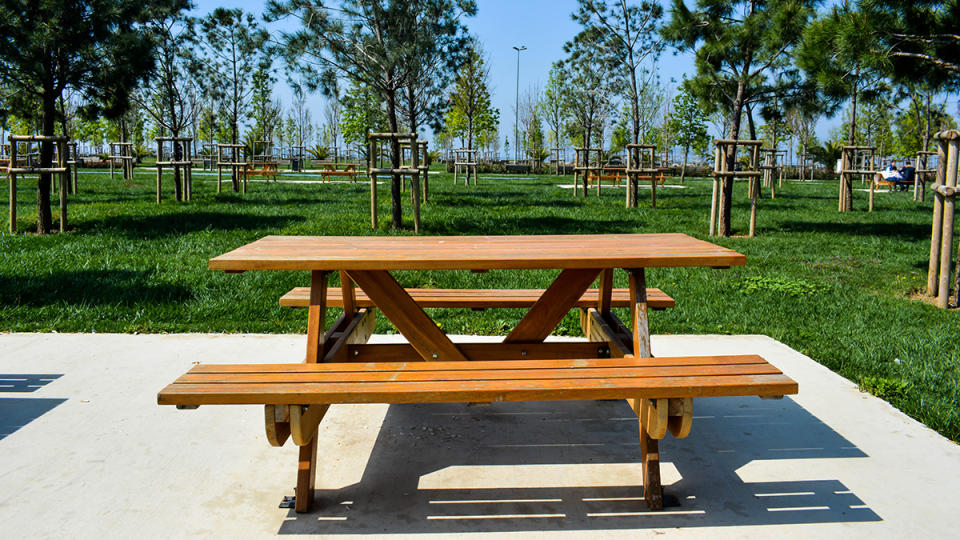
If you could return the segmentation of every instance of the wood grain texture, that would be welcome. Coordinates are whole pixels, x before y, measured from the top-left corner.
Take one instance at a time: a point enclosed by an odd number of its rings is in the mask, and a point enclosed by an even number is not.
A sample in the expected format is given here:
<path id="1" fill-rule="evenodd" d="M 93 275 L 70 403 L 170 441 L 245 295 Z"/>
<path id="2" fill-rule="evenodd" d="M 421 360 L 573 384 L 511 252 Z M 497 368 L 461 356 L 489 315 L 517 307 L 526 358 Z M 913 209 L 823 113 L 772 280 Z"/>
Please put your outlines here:
<path id="1" fill-rule="evenodd" d="M 215 270 L 365 270 L 510 269 L 623 268 L 696 266 L 723 267 L 745 265 L 745 257 L 735 251 L 684 235 L 674 234 L 553 235 L 531 236 L 338 237 L 284 236 L 268 236 L 210 260 L 209 267 Z"/>
<path id="2" fill-rule="evenodd" d="M 387 271 L 368 271 L 358 270 L 347 272 L 351 279 L 361 288 L 398 330 L 422 356 L 425 360 L 452 361 L 462 361 L 466 359 L 455 344 L 436 325 L 423 310 L 405 291 Z"/>
<path id="3" fill-rule="evenodd" d="M 499 308 L 531 308 L 543 294 L 546 289 L 436 289 L 411 288 L 405 289 L 418 305 L 425 308 L 461 308 L 476 309 Z M 296 287 L 281 297 L 279 301 L 280 305 L 287 307 L 308 307 L 309 301 L 310 287 Z M 665 309 L 675 307 L 675 300 L 659 289 L 647 288 L 648 308 L 653 309 Z M 592 308 L 597 306 L 599 301 L 599 289 L 591 288 L 584 292 L 574 305 L 580 308 Z M 629 290 L 625 288 L 613 288 L 611 292 L 610 307 L 628 307 L 630 303 Z M 327 288 L 327 305 L 331 307 L 345 307 L 345 302 L 340 288 Z M 355 290 L 355 304 L 357 308 L 375 306 L 369 297 L 361 290 Z"/>
<path id="4" fill-rule="evenodd" d="M 398 403 L 603 399 L 638 398 L 670 398 L 741 395 L 776 395 L 797 393 L 797 384 L 757 355 L 657 358 L 649 359 L 584 359 L 515 361 L 309 364 L 213 366 L 197 366 L 159 393 L 158 403 L 174 405 L 233 404 Z"/>
<path id="5" fill-rule="evenodd" d="M 316 363 L 320 361 L 324 353 L 325 324 L 326 310 L 327 272 L 314 270 L 311 274 L 311 284 L 309 301 L 307 331 L 307 345 L 305 363 Z"/>
<path id="6" fill-rule="evenodd" d="M 557 277 L 551 285 L 524 316 L 514 329 L 504 338 L 503 343 L 532 343 L 541 342 L 548 337 L 570 310 L 574 308 L 576 302 L 601 272 L 601 269 L 565 269 Z"/>

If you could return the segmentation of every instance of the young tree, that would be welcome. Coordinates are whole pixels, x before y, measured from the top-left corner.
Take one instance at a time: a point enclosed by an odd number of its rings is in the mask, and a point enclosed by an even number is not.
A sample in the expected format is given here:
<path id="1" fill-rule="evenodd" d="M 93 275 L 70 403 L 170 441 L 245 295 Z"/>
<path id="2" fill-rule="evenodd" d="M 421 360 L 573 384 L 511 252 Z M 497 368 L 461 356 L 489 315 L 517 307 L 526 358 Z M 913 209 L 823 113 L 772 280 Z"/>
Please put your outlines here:
<path id="1" fill-rule="evenodd" d="M 279 38 L 289 65 L 298 62 L 305 75 L 326 89 L 339 77 L 368 86 L 385 106 L 389 132 L 399 132 L 399 93 L 411 82 L 411 71 L 419 71 L 422 57 L 434 47 L 424 41 L 449 39 L 451 32 L 460 32 L 462 28 L 457 21 L 462 15 L 472 15 L 477 11 L 474 0 L 412 0 L 408 2 L 396 2 L 385 0 L 345 0 L 334 10 L 321 0 L 270 0 L 267 5 L 267 16 L 271 21 L 290 17 L 298 20 L 302 28 L 292 32 L 282 32 Z M 393 229 L 402 227 L 401 177 L 393 174 L 391 185 Z M 391 145 L 392 168 L 400 168 L 400 145 L 395 139 Z M 419 30 L 418 25 L 424 25 L 432 31 Z"/>
<path id="2" fill-rule="evenodd" d="M 825 98 L 832 101 L 827 112 L 832 112 L 842 101 L 849 101 L 847 145 L 854 145 L 856 141 L 858 99 L 875 99 L 879 94 L 879 83 L 883 77 L 882 66 L 882 55 L 876 52 L 876 42 L 872 31 L 873 21 L 850 5 L 833 6 L 833 10 L 811 23 L 804 33 L 801 46 L 797 48 L 796 62 L 816 84 Z M 841 199 L 845 202 L 845 210 L 852 210 L 852 184 L 842 182 L 841 189 L 847 192 Z"/>
<path id="3" fill-rule="evenodd" d="M 0 86 L 4 91 L 0 116 L 12 113 L 24 117 L 33 117 L 39 109 L 39 134 L 46 136 L 56 135 L 57 105 L 66 89 L 73 90 L 85 102 L 89 114 L 100 108 L 108 116 L 116 116 L 126 108 L 130 89 L 135 88 L 153 66 L 154 43 L 144 23 L 177 10 L 170 2 L 121 0 L 49 0 L 45 1 L 9 0 L 0 6 L 0 76 Z M 50 174 L 41 174 L 37 194 L 37 234 L 48 234 L 52 227 L 50 200 Z M 42 145 L 39 160 L 40 167 L 50 167 L 53 159 L 53 145 Z"/>
<path id="4" fill-rule="evenodd" d="M 663 28 L 662 35 L 680 51 L 695 51 L 696 76 L 688 81 L 687 88 L 700 102 L 729 112 L 726 138 L 739 139 L 743 112 L 748 105 L 766 98 L 774 85 L 790 85 L 795 77 L 775 77 L 790 69 L 790 51 L 799 41 L 802 33 L 819 0 L 738 0 L 727 2 L 717 2 L 713 0 L 696 0 L 697 10 L 690 10 L 682 0 L 673 0 L 670 23 Z M 729 237 L 733 179 L 725 178 L 722 184 L 718 234 Z M 728 160 L 733 161 L 734 155 L 728 155 Z"/>
<path id="5" fill-rule="evenodd" d="M 564 44 L 564 51 L 569 55 L 562 63 L 562 76 L 568 83 L 564 107 L 570 120 L 568 130 L 573 140 L 579 139 L 581 146 L 590 147 L 595 138 L 595 132 L 600 128 L 601 118 L 606 115 L 612 102 L 614 89 L 609 74 L 609 58 L 598 53 L 600 44 L 595 41 L 596 36 L 582 31 L 573 40 Z M 586 196 L 588 180 L 585 174 L 583 180 L 583 195 Z"/>
<path id="6" fill-rule="evenodd" d="M 342 98 L 342 110 L 338 128 L 342 133 L 345 144 L 354 144 L 363 157 L 367 155 L 366 142 L 367 134 L 372 131 L 377 132 L 389 129 L 386 111 L 378 94 L 368 86 L 353 82 Z"/>
<path id="7" fill-rule="evenodd" d="M 672 113 L 669 118 L 668 125 L 675 135 L 677 144 L 683 147 L 683 160 L 681 170 L 681 184 L 685 181 L 686 170 L 690 147 L 699 152 L 704 151 L 709 143 L 707 128 L 707 120 L 708 116 L 697 101 L 685 88 L 681 87 L 680 92 L 674 97 Z"/>
<path id="8" fill-rule="evenodd" d="M 489 90 L 489 69 L 486 65 L 479 43 L 473 41 L 467 53 L 465 61 L 458 71 L 454 88 L 449 97 L 449 105 L 446 115 L 446 130 L 459 137 L 464 141 L 464 148 L 474 149 L 474 139 L 476 134 L 488 130 L 499 121 L 499 111 L 493 107 Z"/>
<path id="9" fill-rule="evenodd" d="M 617 80 L 617 87 L 625 97 L 631 113 L 631 128 L 632 142 L 637 143 L 642 139 L 641 126 L 641 97 L 644 84 L 643 63 L 658 56 L 662 49 L 662 40 L 657 34 L 657 28 L 663 13 L 661 5 L 655 0 L 631 5 L 625 0 L 579 0 L 578 10 L 573 14 L 573 19 L 584 27 L 583 33 L 590 35 L 600 48 L 601 54 L 607 56 L 607 62 L 612 68 L 609 75 Z"/>
<path id="10" fill-rule="evenodd" d="M 194 59 L 192 54 L 195 38 L 192 20 L 181 12 L 191 7 L 189 0 L 171 0 L 178 10 L 165 17 L 156 19 L 147 25 L 157 45 L 157 61 L 153 76 L 133 95 L 133 99 L 161 130 L 174 137 L 180 137 L 191 124 L 200 105 L 195 84 L 190 69 Z M 179 166 L 174 171 L 175 201 L 183 200 Z M 121 140 L 127 140 L 125 132 Z M 176 155 L 177 160 L 183 156 Z"/>
<path id="11" fill-rule="evenodd" d="M 562 148 L 564 139 L 563 130 L 565 119 L 564 102 L 566 98 L 565 94 L 567 90 L 562 66 L 555 62 L 551 67 L 546 86 L 539 102 L 540 114 L 548 127 L 547 138 L 552 148 Z"/>
<path id="12" fill-rule="evenodd" d="M 265 63 L 261 63 L 253 74 L 249 119 L 251 123 L 251 128 L 248 133 L 248 138 L 256 144 L 257 140 L 271 144 L 282 121 L 282 106 L 279 101 L 273 99 L 272 89 L 275 78 L 271 75 L 269 67 Z M 250 150 L 255 153 L 258 149 L 264 151 L 265 149 L 251 147 Z"/>
<path id="13" fill-rule="evenodd" d="M 227 114 L 231 144 L 237 144 L 240 137 L 240 121 L 247 113 L 253 88 L 251 81 L 253 73 L 265 61 L 262 55 L 264 46 L 269 34 L 259 26 L 254 16 L 239 9 L 217 8 L 200 21 L 201 31 L 206 45 L 201 52 L 204 57 L 202 64 L 213 73 L 212 83 L 219 85 L 216 94 L 222 98 L 222 110 Z M 233 190 L 239 192 L 239 179 L 234 172 L 232 176 Z"/>

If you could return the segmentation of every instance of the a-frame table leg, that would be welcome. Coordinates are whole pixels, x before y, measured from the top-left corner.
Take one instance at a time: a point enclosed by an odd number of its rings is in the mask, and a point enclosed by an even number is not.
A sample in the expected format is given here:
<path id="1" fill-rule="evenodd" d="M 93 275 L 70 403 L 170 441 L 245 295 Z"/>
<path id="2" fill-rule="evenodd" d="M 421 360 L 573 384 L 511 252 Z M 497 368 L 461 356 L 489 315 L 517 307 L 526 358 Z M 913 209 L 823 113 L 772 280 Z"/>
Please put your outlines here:
<path id="1" fill-rule="evenodd" d="M 651 351 L 645 276 L 644 268 L 628 270 L 629 280 L 631 319 L 633 330 L 633 348 L 636 358 L 648 358 L 653 356 Z M 640 441 L 644 493 L 644 497 L 649 509 L 654 510 L 659 510 L 663 508 L 662 491 L 659 464 L 659 441 L 648 434 L 643 422 L 642 408 L 639 403 L 633 405 L 640 419 L 639 423 Z"/>
<path id="2" fill-rule="evenodd" d="M 311 276 L 311 290 L 308 317 L 306 363 L 318 363 L 324 354 L 324 347 L 326 312 L 327 273 L 322 271 L 312 271 Z M 314 496 L 317 454 L 317 439 L 315 435 L 310 443 L 299 448 L 295 508 L 296 512 L 309 512 Z"/>

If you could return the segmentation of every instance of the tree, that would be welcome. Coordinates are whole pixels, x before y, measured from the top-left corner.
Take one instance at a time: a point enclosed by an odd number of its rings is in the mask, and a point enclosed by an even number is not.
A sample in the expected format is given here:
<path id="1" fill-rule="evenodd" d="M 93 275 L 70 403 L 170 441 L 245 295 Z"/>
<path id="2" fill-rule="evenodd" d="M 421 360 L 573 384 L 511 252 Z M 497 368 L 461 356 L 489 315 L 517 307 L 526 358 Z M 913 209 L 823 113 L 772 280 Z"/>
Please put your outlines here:
<path id="1" fill-rule="evenodd" d="M 880 93 L 879 83 L 882 78 L 882 56 L 876 52 L 875 40 L 871 29 L 874 23 L 862 13 L 845 4 L 835 7 L 828 13 L 816 20 L 805 30 L 801 46 L 797 48 L 796 62 L 817 85 L 821 93 L 834 103 L 827 108 L 831 113 L 842 101 L 849 101 L 849 111 L 847 145 L 856 144 L 857 109 L 858 99 L 875 99 Z M 847 210 L 852 209 L 852 184 L 844 182 L 840 187 L 847 192 L 841 197 Z"/>
<path id="2" fill-rule="evenodd" d="M 643 84 L 643 63 L 650 58 L 656 58 L 662 49 L 662 41 L 657 34 L 657 27 L 663 13 L 661 5 L 655 1 L 644 1 L 637 5 L 631 5 L 625 0 L 579 0 L 578 10 L 573 14 L 573 19 L 584 27 L 583 33 L 589 35 L 591 41 L 595 41 L 612 69 L 610 75 L 617 80 L 617 87 L 625 96 L 631 112 L 631 134 L 633 143 L 638 143 L 642 139 L 640 103 Z"/>
<path id="3" fill-rule="evenodd" d="M 367 156 L 366 143 L 367 133 L 374 131 L 384 131 L 389 129 L 386 111 L 378 94 L 369 87 L 358 83 L 352 83 L 342 98 L 342 110 L 340 118 L 339 128 L 346 144 L 355 144 L 362 155 Z"/>
<path id="4" fill-rule="evenodd" d="M 595 42 L 596 34 L 582 32 L 564 46 L 564 51 L 569 55 L 563 62 L 561 75 L 568 83 L 564 107 L 570 120 L 568 127 L 572 141 L 579 139 L 581 146 L 590 147 L 595 138 L 595 131 L 599 129 L 601 117 L 605 115 L 611 104 L 613 93 L 612 82 L 609 77 L 609 58 L 599 54 L 599 43 Z M 583 195 L 586 196 L 588 180 L 585 174 L 583 180 Z"/>
<path id="5" fill-rule="evenodd" d="M 180 137 L 196 116 L 196 111 L 200 106 L 196 87 L 190 72 L 193 59 L 192 48 L 195 43 L 193 21 L 181 12 L 191 7 L 189 0 L 170 0 L 170 5 L 177 8 L 165 17 L 153 20 L 147 26 L 157 45 L 157 61 L 153 75 L 132 98 L 152 119 L 161 129 L 174 137 Z M 174 174 L 175 201 L 181 201 L 183 197 L 180 175 L 180 167 L 175 167 Z M 175 154 L 185 150 L 174 148 Z M 183 155 L 175 155 L 176 160 Z"/>
<path id="6" fill-rule="evenodd" d="M 698 151 L 704 150 L 709 142 L 707 130 L 707 115 L 694 97 L 681 86 L 680 92 L 674 97 L 672 113 L 669 118 L 668 125 L 675 135 L 676 143 L 684 148 L 680 182 L 685 182 L 685 177 L 689 151 L 691 147 Z"/>
<path id="7" fill-rule="evenodd" d="M 461 16 L 475 14 L 476 6 L 474 0 L 413 0 L 406 2 L 383 0 L 343 0 L 337 9 L 330 8 L 321 0 L 270 0 L 267 4 L 267 18 L 272 21 L 291 17 L 299 21 L 300 28 L 292 32 L 281 32 L 279 39 L 288 64 L 298 64 L 302 73 L 328 91 L 338 77 L 368 86 L 385 106 L 389 132 L 398 132 L 400 128 L 399 115 L 400 92 L 414 79 L 411 72 L 421 70 L 420 62 L 440 42 L 450 38 L 452 32 L 460 32 L 462 28 L 457 21 Z M 402 225 L 401 175 L 392 175 L 392 228 L 399 229 Z M 391 141 L 391 168 L 400 168 L 400 152 L 398 140 Z"/>
<path id="8" fill-rule="evenodd" d="M 28 118 L 39 116 L 39 133 L 45 136 L 56 135 L 57 105 L 66 90 L 72 90 L 84 101 L 88 115 L 100 108 L 107 116 L 116 116 L 126 108 L 130 89 L 137 87 L 153 66 L 154 42 L 144 25 L 149 21 L 176 10 L 169 2 L 121 0 L 48 0 L 44 1 L 10 0 L 0 5 L 0 67 L 0 86 L 3 90 L 0 117 L 11 113 Z M 37 190 L 38 234 L 48 234 L 52 227 L 50 200 L 50 174 L 41 174 Z M 40 167 L 50 167 L 53 159 L 53 145 L 42 145 L 39 159 Z"/>
<path id="9" fill-rule="evenodd" d="M 542 96 L 539 101 L 540 113 L 548 127 L 547 138 L 553 148 L 561 148 L 564 140 L 563 133 L 565 118 L 564 102 L 566 98 L 565 93 L 567 92 L 562 66 L 555 62 L 549 71 L 548 80 Z"/>
<path id="10" fill-rule="evenodd" d="M 275 78 L 271 75 L 269 67 L 264 63 L 260 63 L 253 75 L 249 118 L 252 123 L 248 138 L 255 143 L 260 142 L 272 143 L 282 119 L 282 104 L 277 100 L 273 100 L 272 89 Z M 250 150 L 255 154 L 258 148 L 251 145 Z M 259 149 L 263 152 L 267 149 Z"/>
<path id="11" fill-rule="evenodd" d="M 960 35 L 957 31 L 960 26 L 960 2 L 953 0 L 860 0 L 860 8 L 873 23 L 870 30 L 879 42 L 878 51 L 883 53 L 889 61 L 889 69 L 894 78 L 901 81 L 924 81 L 936 88 L 955 89 L 960 85 Z"/>
<path id="12" fill-rule="evenodd" d="M 499 123 L 499 111 L 493 107 L 489 90 L 489 69 L 486 65 L 480 45 L 475 41 L 470 44 L 465 61 L 458 71 L 454 88 L 449 95 L 449 105 L 446 115 L 446 130 L 463 140 L 465 149 L 474 149 L 474 136 L 480 132 L 488 131 Z"/>
<path id="13" fill-rule="evenodd" d="M 201 51 L 205 58 L 202 64 L 212 71 L 212 81 L 219 86 L 216 94 L 223 98 L 222 110 L 227 114 L 231 145 L 239 142 L 240 120 L 246 115 L 253 90 L 252 75 L 265 60 L 262 56 L 263 49 L 269 34 L 260 27 L 254 16 L 239 9 L 217 8 L 199 22 L 207 46 Z M 240 192 L 239 179 L 234 171 L 232 177 L 233 191 Z"/>
<path id="14" fill-rule="evenodd" d="M 791 72 L 789 52 L 799 41 L 807 22 L 813 14 L 818 0 L 741 0 L 726 2 L 711 0 L 696 0 L 697 9 L 691 11 L 682 0 L 673 0 L 670 23 L 663 28 L 662 33 L 666 40 L 682 51 L 695 51 L 696 76 L 686 83 L 687 90 L 704 104 L 729 112 L 726 138 L 739 139 L 743 113 L 751 103 L 760 103 L 772 93 L 784 93 L 778 86 L 796 86 L 796 74 Z M 733 178 L 727 177 L 722 182 L 718 235 L 729 236 Z M 734 161 L 731 146 L 728 162 Z"/>

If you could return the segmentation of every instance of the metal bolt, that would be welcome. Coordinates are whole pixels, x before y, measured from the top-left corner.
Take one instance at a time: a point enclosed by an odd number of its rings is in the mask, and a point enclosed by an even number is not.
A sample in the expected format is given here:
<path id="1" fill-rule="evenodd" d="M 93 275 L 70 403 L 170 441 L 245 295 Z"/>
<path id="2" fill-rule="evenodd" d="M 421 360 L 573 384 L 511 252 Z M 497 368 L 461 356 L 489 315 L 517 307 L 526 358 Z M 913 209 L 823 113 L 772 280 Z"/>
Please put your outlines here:
<path id="1" fill-rule="evenodd" d="M 527 350 L 521 350 L 521 355 L 526 356 L 528 354 Z"/>
<path id="2" fill-rule="evenodd" d="M 432 352 L 432 358 L 434 359 L 438 359 L 438 355 L 435 351 L 433 354 Z"/>
<path id="3" fill-rule="evenodd" d="M 358 350 L 354 350 L 353 353 L 354 357 L 359 356 L 359 352 Z"/>

